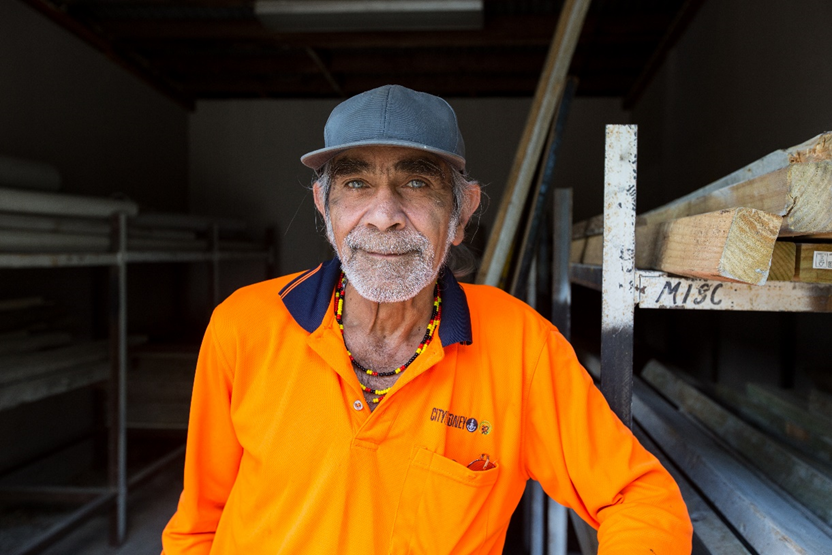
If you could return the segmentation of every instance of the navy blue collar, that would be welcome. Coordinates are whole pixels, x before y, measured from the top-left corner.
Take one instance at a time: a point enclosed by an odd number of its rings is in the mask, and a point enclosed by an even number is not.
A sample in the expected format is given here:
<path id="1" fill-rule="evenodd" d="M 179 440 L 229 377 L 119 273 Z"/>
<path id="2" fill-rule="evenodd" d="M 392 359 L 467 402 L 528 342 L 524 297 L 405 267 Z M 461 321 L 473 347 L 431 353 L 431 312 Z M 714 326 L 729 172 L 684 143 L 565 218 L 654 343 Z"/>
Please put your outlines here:
<path id="1" fill-rule="evenodd" d="M 335 258 L 301 274 L 287 284 L 280 292 L 283 302 L 297 323 L 310 334 L 320 326 L 331 301 L 336 283 L 341 271 L 340 261 Z M 440 271 L 439 283 L 442 299 L 442 316 L 438 334 L 444 347 L 457 343 L 468 345 L 472 343 L 472 335 L 470 317 L 466 296 L 462 288 L 448 269 L 444 268 Z"/>

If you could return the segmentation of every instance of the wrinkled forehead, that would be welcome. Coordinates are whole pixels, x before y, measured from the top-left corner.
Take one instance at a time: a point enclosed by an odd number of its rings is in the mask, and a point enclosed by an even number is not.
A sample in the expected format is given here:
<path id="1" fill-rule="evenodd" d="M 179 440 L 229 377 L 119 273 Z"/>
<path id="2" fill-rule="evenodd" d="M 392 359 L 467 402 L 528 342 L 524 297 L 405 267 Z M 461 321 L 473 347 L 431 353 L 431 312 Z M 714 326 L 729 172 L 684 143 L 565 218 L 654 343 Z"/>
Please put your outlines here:
<path id="1" fill-rule="evenodd" d="M 430 153 L 411 148 L 393 147 L 363 147 L 348 150 L 335 157 L 329 164 L 329 175 L 333 179 L 347 175 L 404 173 L 424 176 L 440 180 L 450 184 L 451 178 L 451 170 L 447 163 L 438 156 Z"/>

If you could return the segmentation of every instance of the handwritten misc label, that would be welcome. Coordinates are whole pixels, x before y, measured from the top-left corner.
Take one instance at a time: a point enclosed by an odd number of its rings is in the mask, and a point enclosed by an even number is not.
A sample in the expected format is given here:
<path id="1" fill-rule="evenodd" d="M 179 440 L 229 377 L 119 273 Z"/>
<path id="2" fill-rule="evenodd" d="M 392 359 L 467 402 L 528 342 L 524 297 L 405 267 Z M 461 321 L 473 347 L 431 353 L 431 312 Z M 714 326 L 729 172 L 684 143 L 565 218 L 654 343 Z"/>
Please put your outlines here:
<path id="1" fill-rule="evenodd" d="M 823 269 L 832 270 L 832 252 L 818 251 L 814 251 L 813 256 L 813 269 Z"/>
<path id="2" fill-rule="evenodd" d="M 667 280 L 654 303 L 675 306 L 686 306 L 689 302 L 696 306 L 704 304 L 715 306 L 722 304 L 722 299 L 718 297 L 718 293 L 723 286 L 722 283 L 713 285 L 706 283 L 701 284 L 695 287 L 693 283 L 688 283 L 686 287 L 681 287 L 682 283 L 678 281 Z"/>

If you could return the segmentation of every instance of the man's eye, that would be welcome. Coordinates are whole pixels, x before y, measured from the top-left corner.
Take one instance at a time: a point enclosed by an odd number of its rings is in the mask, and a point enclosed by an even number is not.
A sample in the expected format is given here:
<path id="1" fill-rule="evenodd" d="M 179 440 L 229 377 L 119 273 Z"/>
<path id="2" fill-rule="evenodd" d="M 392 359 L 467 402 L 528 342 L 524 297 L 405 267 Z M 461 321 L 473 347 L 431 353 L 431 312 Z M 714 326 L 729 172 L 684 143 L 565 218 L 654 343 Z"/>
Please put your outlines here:
<path id="1" fill-rule="evenodd" d="M 424 180 L 415 179 L 408 182 L 407 186 L 411 188 L 423 188 L 427 186 L 427 184 Z"/>
<path id="2" fill-rule="evenodd" d="M 350 180 L 345 183 L 345 186 L 348 188 L 356 189 L 365 187 L 366 186 L 364 182 L 359 180 Z"/>

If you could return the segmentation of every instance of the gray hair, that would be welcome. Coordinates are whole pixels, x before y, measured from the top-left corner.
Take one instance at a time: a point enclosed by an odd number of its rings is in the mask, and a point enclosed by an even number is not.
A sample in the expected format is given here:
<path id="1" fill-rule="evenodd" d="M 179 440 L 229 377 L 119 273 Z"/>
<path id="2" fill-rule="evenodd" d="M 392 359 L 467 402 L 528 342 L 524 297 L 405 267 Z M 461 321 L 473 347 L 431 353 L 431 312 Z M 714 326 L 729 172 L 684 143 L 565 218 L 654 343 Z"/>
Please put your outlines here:
<path id="1" fill-rule="evenodd" d="M 451 177 L 453 197 L 452 219 L 458 220 L 465 209 L 471 207 L 465 206 L 470 198 L 467 193 L 474 188 L 480 186 L 478 182 L 463 172 L 451 169 Z M 457 278 L 466 276 L 476 271 L 477 263 L 475 256 L 467 246 L 462 245 L 452 245 L 448 253 L 445 263 Z M 317 171 L 312 183 L 317 182 L 323 193 L 325 217 L 329 219 L 329 198 L 332 180 L 331 169 L 331 163 L 327 162 L 324 166 Z"/>

